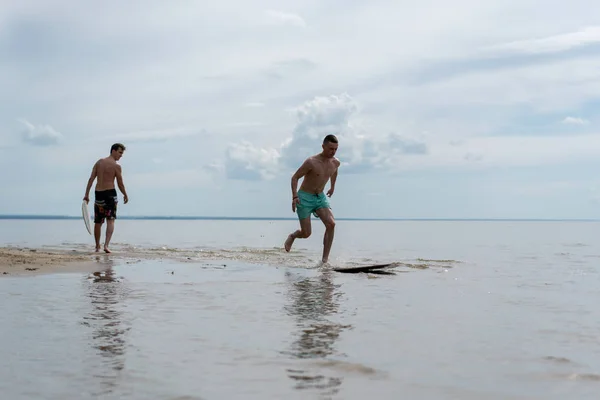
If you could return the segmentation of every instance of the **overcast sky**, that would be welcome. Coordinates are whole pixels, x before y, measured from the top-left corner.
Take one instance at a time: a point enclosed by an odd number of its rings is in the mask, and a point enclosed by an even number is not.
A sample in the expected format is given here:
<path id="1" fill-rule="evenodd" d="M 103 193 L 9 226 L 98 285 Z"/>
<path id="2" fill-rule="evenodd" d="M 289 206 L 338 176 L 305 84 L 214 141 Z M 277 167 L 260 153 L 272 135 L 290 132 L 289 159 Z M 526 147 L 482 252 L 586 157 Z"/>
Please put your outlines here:
<path id="1" fill-rule="evenodd" d="M 320 151 L 322 138 L 329 133 L 338 135 L 341 166 L 332 205 L 337 217 L 412 218 L 600 218 L 600 107 L 600 3 L 578 0 L 541 2 L 529 0 L 480 1 L 330 0 L 112 1 L 21 0 L 1 3 L 0 15 L 0 213 L 79 215 L 85 186 L 95 160 L 107 156 L 114 141 L 128 146 L 121 163 L 130 203 L 119 207 L 119 215 L 167 215 L 292 217 L 290 177 L 304 158 Z"/>

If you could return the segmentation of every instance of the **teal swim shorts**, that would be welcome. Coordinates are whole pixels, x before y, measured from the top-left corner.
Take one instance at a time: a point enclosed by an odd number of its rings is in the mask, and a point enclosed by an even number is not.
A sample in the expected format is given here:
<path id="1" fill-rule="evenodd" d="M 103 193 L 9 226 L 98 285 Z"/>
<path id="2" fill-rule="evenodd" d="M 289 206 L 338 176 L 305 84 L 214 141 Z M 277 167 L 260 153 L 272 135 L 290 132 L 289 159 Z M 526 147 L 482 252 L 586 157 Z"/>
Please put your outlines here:
<path id="1" fill-rule="evenodd" d="M 296 209 L 298 216 L 300 220 L 304 219 L 310 216 L 311 212 L 317 218 L 316 210 L 323 208 L 330 208 L 329 198 L 322 192 L 318 194 L 313 194 L 300 190 L 299 189 L 298 194 L 300 203 L 296 205 Z"/>

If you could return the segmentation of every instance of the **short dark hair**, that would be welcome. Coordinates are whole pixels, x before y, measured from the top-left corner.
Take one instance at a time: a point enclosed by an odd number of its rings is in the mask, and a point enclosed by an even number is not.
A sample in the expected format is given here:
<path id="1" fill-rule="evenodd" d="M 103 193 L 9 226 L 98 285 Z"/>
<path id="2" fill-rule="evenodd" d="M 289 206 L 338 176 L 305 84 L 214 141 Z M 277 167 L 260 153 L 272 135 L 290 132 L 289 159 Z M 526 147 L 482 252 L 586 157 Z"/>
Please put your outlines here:
<path id="1" fill-rule="evenodd" d="M 332 134 L 329 134 L 324 138 L 323 143 L 324 144 L 328 142 L 334 143 L 338 143 L 338 140 L 336 136 Z"/>
<path id="2" fill-rule="evenodd" d="M 112 152 L 113 151 L 117 151 L 121 149 L 124 151 L 126 150 L 126 148 L 123 144 L 119 143 L 116 143 L 111 146 L 111 154 Z"/>

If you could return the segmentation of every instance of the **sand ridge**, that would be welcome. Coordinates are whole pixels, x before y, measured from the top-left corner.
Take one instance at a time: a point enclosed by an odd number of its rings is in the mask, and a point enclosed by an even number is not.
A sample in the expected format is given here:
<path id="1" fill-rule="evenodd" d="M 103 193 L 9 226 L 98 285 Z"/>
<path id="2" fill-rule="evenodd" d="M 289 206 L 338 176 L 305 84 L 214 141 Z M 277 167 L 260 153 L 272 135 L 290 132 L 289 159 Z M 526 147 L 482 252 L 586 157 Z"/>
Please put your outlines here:
<path id="1" fill-rule="evenodd" d="M 0 247 L 0 276 L 23 275 L 58 272 L 87 272 L 104 271 L 108 265 L 139 263 L 144 260 L 204 264 L 208 261 L 217 262 L 224 266 L 226 262 L 239 262 L 252 264 L 306 268 L 318 268 L 317 256 L 302 251 L 292 254 L 285 252 L 283 248 L 264 248 L 254 249 L 243 246 L 235 249 L 178 249 L 161 246 L 145 248 L 128 245 L 116 245 L 110 254 L 94 251 L 94 246 L 75 245 L 61 248 L 41 247 L 36 248 L 9 246 Z M 364 258 L 360 260 L 347 260 L 339 264 L 340 269 L 370 264 L 390 263 L 406 272 L 417 269 L 437 269 L 448 270 L 461 261 L 451 260 L 372 260 Z"/>
<path id="2" fill-rule="evenodd" d="M 200 262 L 191 258 L 191 254 L 167 251 L 163 252 L 138 250 L 113 251 L 110 255 L 102 251 L 96 253 L 92 246 L 90 250 L 74 249 L 54 249 L 19 247 L 12 247 L 0 247 L 0 277 L 15 275 L 26 275 L 59 272 L 92 272 L 105 270 L 109 264 L 116 262 L 133 263 L 144 259 L 159 260 L 165 259 L 183 262 Z"/>
<path id="3" fill-rule="evenodd" d="M 60 270 L 69 267 L 68 270 L 75 265 L 83 265 L 93 261 L 91 255 L 86 255 L 86 253 L 76 252 L 54 251 L 30 248 L 12 247 L 0 247 L 0 275 L 7 275 L 27 271 L 31 272 L 40 271 Z"/>

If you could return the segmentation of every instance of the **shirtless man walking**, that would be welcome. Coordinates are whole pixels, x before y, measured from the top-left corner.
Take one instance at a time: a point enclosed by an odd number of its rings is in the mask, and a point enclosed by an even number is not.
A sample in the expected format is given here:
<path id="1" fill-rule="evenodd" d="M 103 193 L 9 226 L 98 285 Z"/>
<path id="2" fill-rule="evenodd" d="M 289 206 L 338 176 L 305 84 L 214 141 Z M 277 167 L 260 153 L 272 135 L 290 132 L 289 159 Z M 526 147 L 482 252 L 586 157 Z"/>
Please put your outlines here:
<path id="1" fill-rule="evenodd" d="M 295 239 L 300 238 L 308 238 L 311 234 L 311 213 L 322 220 L 325 226 L 322 261 L 323 265 L 328 262 L 330 252 L 334 236 L 335 222 L 328 198 L 333 195 L 340 162 L 335 156 L 338 146 L 338 141 L 335 135 L 327 135 L 324 139 L 322 145 L 322 152 L 307 158 L 291 178 L 292 202 L 292 211 L 298 214 L 300 229 L 290 234 L 285 243 L 285 250 L 289 252 Z M 323 192 L 328 180 L 331 179 L 330 188 L 326 196 Z M 297 190 L 298 180 L 304 177 L 300 190 Z"/>
<path id="2" fill-rule="evenodd" d="M 101 227 L 105 220 L 107 221 L 106 235 L 104 249 L 105 253 L 111 253 L 108 247 L 114 230 L 114 223 L 117 216 L 117 207 L 118 199 L 114 181 L 116 180 L 119 188 L 124 197 L 124 203 L 128 204 L 128 198 L 123 181 L 122 174 L 122 168 L 117 162 L 122 157 L 126 147 L 120 143 L 116 143 L 111 146 L 111 151 L 110 156 L 98 160 L 94 165 L 88 182 L 83 200 L 89 203 L 89 192 L 94 181 L 97 177 L 97 183 L 95 189 L 94 216 L 94 233 L 96 245 L 95 251 L 99 253 L 100 245 Z"/>

